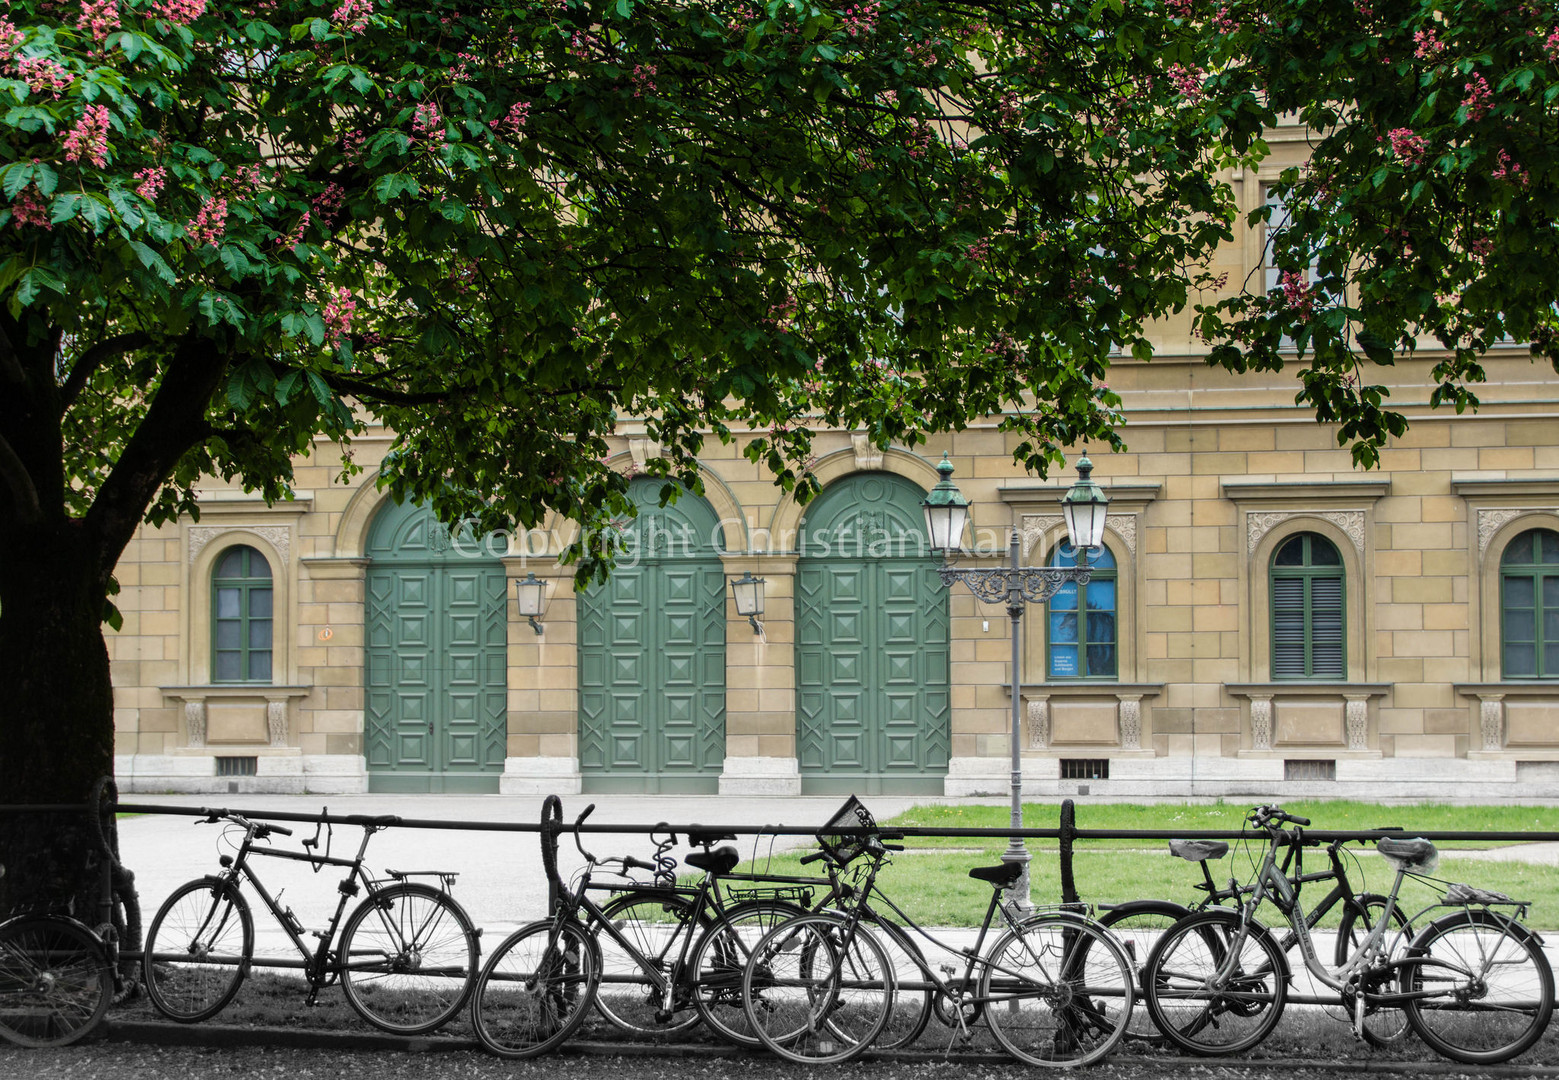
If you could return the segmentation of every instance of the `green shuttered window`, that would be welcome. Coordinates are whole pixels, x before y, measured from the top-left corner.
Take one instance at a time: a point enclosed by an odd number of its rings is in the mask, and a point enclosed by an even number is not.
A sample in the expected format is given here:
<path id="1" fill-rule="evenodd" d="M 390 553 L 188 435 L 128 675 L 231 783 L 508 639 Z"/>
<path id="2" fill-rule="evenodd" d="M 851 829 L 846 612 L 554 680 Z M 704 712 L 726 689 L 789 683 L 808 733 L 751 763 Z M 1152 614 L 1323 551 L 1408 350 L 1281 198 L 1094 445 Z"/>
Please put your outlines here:
<path id="1" fill-rule="evenodd" d="M 1277 550 L 1271 567 L 1272 679 L 1342 679 L 1346 677 L 1345 591 L 1343 566 L 1336 547 L 1324 537 L 1313 533 L 1300 533 L 1288 539 Z"/>
<path id="2" fill-rule="evenodd" d="M 1501 559 L 1501 636 L 1502 676 L 1507 679 L 1524 678 L 1559 678 L 1559 531 L 1535 529 L 1520 534 L 1507 547 Z"/>
<path id="3" fill-rule="evenodd" d="M 273 581 L 268 561 L 250 546 L 234 546 L 220 556 L 212 576 L 212 681 L 216 683 L 271 683 L 272 677 Z"/>

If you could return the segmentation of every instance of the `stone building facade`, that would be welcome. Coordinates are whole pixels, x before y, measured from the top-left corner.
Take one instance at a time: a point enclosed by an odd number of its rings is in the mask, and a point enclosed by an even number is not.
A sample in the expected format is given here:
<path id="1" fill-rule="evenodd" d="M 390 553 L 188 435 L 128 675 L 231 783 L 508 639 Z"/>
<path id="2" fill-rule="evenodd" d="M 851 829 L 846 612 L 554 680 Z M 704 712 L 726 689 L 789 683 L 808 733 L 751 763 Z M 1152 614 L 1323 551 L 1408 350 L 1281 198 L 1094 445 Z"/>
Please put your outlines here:
<path id="1" fill-rule="evenodd" d="M 965 565 L 999 565 L 1015 527 L 1028 566 L 1067 558 L 1058 503 L 1072 472 L 1040 481 L 1021 472 L 994 420 L 911 449 L 877 450 L 849 431 L 818 436 L 821 497 L 799 507 L 733 446 L 713 446 L 702 461 L 704 492 L 660 509 L 653 481 L 635 484 L 643 508 L 630 561 L 607 585 L 578 594 L 555 556 L 570 535 L 566 521 L 515 538 L 450 534 L 416 508 L 389 504 L 373 481 L 388 435 L 370 432 L 354 453 L 369 469 L 350 487 L 331 482 L 340 465 L 327 444 L 298 465 L 296 499 L 272 507 L 217 483 L 202 492 L 202 518 L 141 531 L 118 566 L 124 629 L 111 635 L 120 786 L 129 791 L 663 791 L 1004 793 L 1008 782 L 1010 646 L 1005 610 L 938 582 L 918 511 L 944 450 L 974 511 Z M 1156 327 L 1154 361 L 1118 360 L 1110 381 L 1125 403 L 1127 453 L 1092 455 L 1110 499 L 1104 563 L 1093 582 L 1025 613 L 1021 747 L 1028 794 L 1518 798 L 1559 796 L 1559 380 L 1518 345 L 1490 355 L 1476 415 L 1429 410 L 1431 352 L 1380 372 L 1412 426 L 1368 473 L 1355 470 L 1332 430 L 1294 403 L 1295 383 L 1283 374 L 1234 376 L 1201 363 L 1184 319 Z M 1297 132 L 1277 132 L 1271 170 L 1235 178 L 1247 209 L 1262 205 L 1265 182 L 1303 150 Z M 727 582 L 749 571 L 764 580 L 765 609 L 756 626 L 737 614 Z M 1261 273 L 1262 233 L 1250 229 L 1225 254 L 1231 281 Z M 629 471 L 657 452 L 639 425 L 622 426 L 614 463 Z M 547 584 L 547 606 L 535 623 L 518 612 L 514 585 L 532 573 Z"/>

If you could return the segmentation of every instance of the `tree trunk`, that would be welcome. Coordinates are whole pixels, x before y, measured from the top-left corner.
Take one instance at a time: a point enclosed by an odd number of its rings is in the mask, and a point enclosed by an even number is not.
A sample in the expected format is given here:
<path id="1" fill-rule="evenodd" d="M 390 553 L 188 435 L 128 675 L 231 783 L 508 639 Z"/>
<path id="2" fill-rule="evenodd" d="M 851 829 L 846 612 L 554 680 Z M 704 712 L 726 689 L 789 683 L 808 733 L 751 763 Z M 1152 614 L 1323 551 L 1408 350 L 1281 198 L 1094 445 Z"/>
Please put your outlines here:
<path id="1" fill-rule="evenodd" d="M 80 811 L 21 813 L 5 811 L 6 804 L 88 804 L 100 780 L 113 774 L 113 693 L 102 619 L 108 572 L 81 521 L 47 517 L 29 524 L 0 521 L 0 757 L 0 913 L 39 909 L 68 912 L 95 927 L 102 919 L 103 873 L 108 861 L 93 814 Z"/>

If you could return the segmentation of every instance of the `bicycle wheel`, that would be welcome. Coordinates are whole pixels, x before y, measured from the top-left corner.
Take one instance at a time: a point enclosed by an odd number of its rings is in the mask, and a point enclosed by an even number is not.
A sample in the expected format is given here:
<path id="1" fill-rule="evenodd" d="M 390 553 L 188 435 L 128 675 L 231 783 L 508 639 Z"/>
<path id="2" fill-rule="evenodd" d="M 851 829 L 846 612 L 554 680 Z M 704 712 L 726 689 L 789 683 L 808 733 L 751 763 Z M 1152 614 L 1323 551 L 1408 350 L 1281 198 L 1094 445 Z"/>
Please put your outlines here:
<path id="1" fill-rule="evenodd" d="M 185 883 L 160 908 L 147 935 L 143 960 L 143 978 L 150 1001 L 161 1014 L 179 1022 L 197 1022 L 215 1015 L 231 1001 L 245 977 L 253 954 L 254 932 L 250 909 L 235 885 L 218 878 L 206 878 Z"/>
<path id="2" fill-rule="evenodd" d="M 1278 1023 L 1286 1000 L 1287 966 L 1279 947 L 1265 928 L 1255 923 L 1241 936 L 1238 915 L 1232 911 L 1210 910 L 1192 914 L 1175 925 L 1162 937 L 1147 961 L 1142 976 L 1144 998 L 1155 1026 L 1183 1050 L 1207 1057 L 1239 1052 L 1260 1043 Z"/>
<path id="3" fill-rule="evenodd" d="M 790 1061 L 807 1064 L 834 1064 L 852 1060 L 869 1047 L 888 1021 L 894 993 L 893 969 L 886 953 L 871 931 L 831 915 L 814 914 L 798 917 L 775 927 L 758 942 L 743 972 L 743 995 L 748 1019 L 766 1047 Z"/>
<path id="4" fill-rule="evenodd" d="M 1534 935 L 1523 926 L 1491 911 L 1474 909 L 1458 912 L 1433 921 L 1411 944 L 1402 973 L 1402 990 L 1423 996 L 1407 998 L 1403 1008 L 1412 1027 L 1429 1046 L 1446 1057 L 1469 1064 L 1501 1063 L 1525 1051 L 1543 1035 L 1553 1011 L 1554 980 L 1551 968 Z"/>
<path id="5" fill-rule="evenodd" d="M 478 971 L 477 935 L 465 910 L 446 893 L 422 883 L 399 883 L 374 891 L 350 914 L 339 942 L 341 985 L 349 1004 L 369 1023 L 391 1033 L 410 1035 L 433 1031 L 455 1016 L 466 1003 Z"/>
<path id="6" fill-rule="evenodd" d="M 1072 1066 L 1091 1064 L 1108 1054 L 1125 1035 L 1133 1005 L 1133 982 L 1130 961 L 1108 932 L 1090 920 L 1064 915 L 1039 915 L 1004 933 L 985 954 L 978 992 L 985 1005 L 983 1016 L 996 1039 L 1014 1057 L 1029 1064 Z"/>
<path id="7" fill-rule="evenodd" d="M 610 1023 L 625 1031 L 643 1035 L 666 1035 L 684 1031 L 698 1024 L 701 1016 L 683 988 L 673 984 L 673 1000 L 663 1001 L 651 971 L 673 981 L 687 935 L 693 933 L 697 917 L 692 903 L 684 897 L 664 892 L 645 891 L 624 893 L 611 899 L 603 908 L 604 919 L 633 947 L 630 952 L 599 924 L 592 928 L 602 958 L 602 977 L 594 1005 Z"/>
<path id="8" fill-rule="evenodd" d="M 555 926 L 552 921 L 535 922 L 513 933 L 492 954 L 484 966 L 471 997 L 471 1021 L 481 1042 L 491 1053 L 510 1058 L 525 1058 L 545 1052 L 564 1042 L 587 1017 L 600 979 L 600 963 L 593 941 L 581 926 L 570 920 Z"/>
<path id="9" fill-rule="evenodd" d="M 1366 1042 L 1378 1047 L 1388 1046 L 1401 1039 L 1410 1028 L 1405 1012 L 1398 1006 L 1376 1004 L 1372 999 L 1373 994 L 1387 994 L 1395 992 L 1399 969 L 1384 965 L 1365 973 L 1363 983 L 1365 991 L 1364 1015 L 1361 1033 Z M 1384 915 L 1388 897 L 1365 892 L 1347 900 L 1340 920 L 1334 960 L 1337 967 L 1345 965 Z M 1401 958 L 1411 937 L 1409 921 L 1398 906 L 1393 906 L 1390 927 L 1383 938 L 1384 958 L 1387 962 Z M 1351 1011 L 1356 1004 L 1350 995 L 1345 995 L 1345 1003 Z"/>
<path id="10" fill-rule="evenodd" d="M 870 924 L 895 973 L 895 991 L 892 1008 L 887 1023 L 874 1042 L 876 1048 L 885 1050 L 902 1049 L 914 1043 L 924 1031 L 932 1015 L 936 994 L 930 980 L 930 970 L 922 951 L 906 930 L 894 923 L 877 917 Z"/>
<path id="11" fill-rule="evenodd" d="M 1125 951 L 1132 968 L 1134 984 L 1140 991 L 1142 970 L 1153 948 L 1171 926 L 1191 912 L 1185 906 L 1170 901 L 1147 900 L 1123 903 L 1100 914 L 1097 921 L 1112 933 Z M 1146 1008 L 1133 1010 L 1125 1035 L 1126 1039 L 1152 1045 L 1164 1044 L 1166 1038 L 1154 1023 Z"/>
<path id="12" fill-rule="evenodd" d="M 735 1045 L 753 1047 L 762 1045 L 760 1037 L 749 1021 L 745 1010 L 742 989 L 743 971 L 758 941 L 777 925 L 804 914 L 804 909 L 781 901 L 759 901 L 728 908 L 719 920 L 703 932 L 690 960 L 694 1003 L 702 1020 L 721 1037 Z"/>
<path id="13" fill-rule="evenodd" d="M 108 1010 L 114 991 L 114 973 L 103 944 L 91 931 L 74 920 L 53 916 L 19 916 L 0 925 L 0 1037 L 25 1047 L 65 1046 L 85 1036 L 96 1027 Z"/>

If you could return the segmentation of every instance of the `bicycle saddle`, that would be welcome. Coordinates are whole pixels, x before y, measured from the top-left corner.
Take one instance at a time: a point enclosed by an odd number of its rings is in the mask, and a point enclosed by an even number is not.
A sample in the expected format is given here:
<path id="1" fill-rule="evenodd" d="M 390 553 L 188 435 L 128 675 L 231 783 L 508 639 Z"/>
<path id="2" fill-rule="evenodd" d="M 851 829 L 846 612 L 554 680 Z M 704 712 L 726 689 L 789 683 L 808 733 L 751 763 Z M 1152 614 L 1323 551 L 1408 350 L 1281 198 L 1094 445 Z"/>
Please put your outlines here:
<path id="1" fill-rule="evenodd" d="M 975 867 L 968 872 L 970 877 L 977 880 L 985 881 L 997 888 L 1007 888 L 1013 885 L 1022 874 L 1024 868 L 1022 863 L 1012 862 L 989 867 Z"/>
<path id="2" fill-rule="evenodd" d="M 718 874 L 729 873 L 742 859 L 736 847 L 726 845 L 710 851 L 693 852 L 684 858 L 683 862 L 698 869 Z"/>
<path id="3" fill-rule="evenodd" d="M 1376 842 L 1377 851 L 1395 868 L 1411 870 L 1415 869 L 1424 870 L 1432 869 L 1438 862 L 1437 850 L 1430 841 L 1419 838 L 1412 839 L 1382 838 Z"/>
<path id="4" fill-rule="evenodd" d="M 1224 858 L 1229 849 L 1228 841 L 1208 840 L 1182 840 L 1169 840 L 1169 850 L 1173 855 L 1194 863 Z"/>

